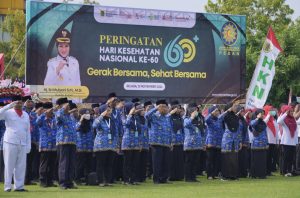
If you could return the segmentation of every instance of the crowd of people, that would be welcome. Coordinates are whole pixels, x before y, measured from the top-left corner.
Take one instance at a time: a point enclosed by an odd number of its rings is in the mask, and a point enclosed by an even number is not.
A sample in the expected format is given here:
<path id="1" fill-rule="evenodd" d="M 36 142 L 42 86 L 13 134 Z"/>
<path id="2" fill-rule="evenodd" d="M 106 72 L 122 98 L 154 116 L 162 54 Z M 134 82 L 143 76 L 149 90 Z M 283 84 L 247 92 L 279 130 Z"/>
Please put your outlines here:
<path id="1" fill-rule="evenodd" d="M 296 150 L 298 143 L 300 116 L 300 104 L 282 104 L 278 109 L 268 104 L 262 109 L 245 109 L 242 105 L 234 103 L 227 104 L 224 108 L 214 105 L 209 107 L 206 115 L 202 114 L 204 107 L 194 103 L 184 105 L 172 100 L 169 105 L 166 100 L 159 100 L 154 104 L 150 101 L 141 102 L 137 97 L 129 101 L 120 100 L 115 93 L 110 93 L 106 102 L 78 108 L 76 104 L 66 98 L 57 99 L 55 105 L 51 102 L 35 103 L 28 97 L 12 96 L 12 103 L 0 105 L 0 136 L 1 140 L 0 169 L 0 178 L 4 183 L 4 191 L 11 192 L 13 178 L 15 191 L 26 191 L 24 184 L 31 184 L 38 180 L 41 187 L 54 187 L 56 180 L 61 189 L 71 189 L 83 184 L 105 187 L 121 181 L 126 185 L 137 185 L 145 182 L 147 178 L 152 178 L 155 185 L 175 181 L 198 182 L 196 175 L 206 175 L 208 180 L 218 179 L 227 180 L 234 180 L 247 177 L 264 179 L 277 170 L 286 177 L 297 175 L 300 168 L 300 149 Z"/>

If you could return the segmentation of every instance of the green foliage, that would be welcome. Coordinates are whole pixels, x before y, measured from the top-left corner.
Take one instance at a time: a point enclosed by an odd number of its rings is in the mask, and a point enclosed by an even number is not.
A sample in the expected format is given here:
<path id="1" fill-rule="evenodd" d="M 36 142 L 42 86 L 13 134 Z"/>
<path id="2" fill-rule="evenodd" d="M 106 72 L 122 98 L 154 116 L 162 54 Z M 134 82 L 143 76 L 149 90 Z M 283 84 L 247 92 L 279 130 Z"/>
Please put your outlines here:
<path id="1" fill-rule="evenodd" d="M 215 4 L 213 1 L 209 0 L 205 8 L 207 12 L 234 14 L 246 15 L 247 19 L 247 30 L 246 34 L 247 38 L 247 44 L 246 55 L 247 61 L 246 65 L 247 69 L 247 74 L 246 79 L 247 85 L 249 85 L 257 62 L 260 54 L 261 49 L 269 27 L 271 25 L 284 52 L 279 56 L 276 62 L 276 74 L 274 79 L 272 88 L 269 95 L 269 102 L 275 105 L 288 101 L 287 94 L 290 87 L 293 87 L 294 94 L 300 94 L 300 84 L 297 78 L 300 74 L 300 70 L 296 67 L 300 65 L 299 59 L 300 57 L 300 36 L 299 32 L 300 28 L 300 20 L 292 22 L 291 18 L 291 14 L 293 14 L 293 10 L 285 2 L 285 0 L 217 0 Z"/>
<path id="2" fill-rule="evenodd" d="M 9 42 L 0 42 L 0 52 L 4 53 L 5 55 L 5 64 L 7 65 L 11 59 L 12 59 L 14 54 L 17 53 L 16 54 L 11 64 L 6 71 L 5 74 L 15 78 L 15 77 L 24 78 L 25 74 L 25 41 L 24 41 L 26 30 L 25 19 L 25 15 L 23 11 L 21 10 L 17 10 L 13 11 L 9 11 L 8 15 L 6 15 L 5 19 L 1 25 L 2 31 L 9 33 L 9 34 L 11 38 Z"/>

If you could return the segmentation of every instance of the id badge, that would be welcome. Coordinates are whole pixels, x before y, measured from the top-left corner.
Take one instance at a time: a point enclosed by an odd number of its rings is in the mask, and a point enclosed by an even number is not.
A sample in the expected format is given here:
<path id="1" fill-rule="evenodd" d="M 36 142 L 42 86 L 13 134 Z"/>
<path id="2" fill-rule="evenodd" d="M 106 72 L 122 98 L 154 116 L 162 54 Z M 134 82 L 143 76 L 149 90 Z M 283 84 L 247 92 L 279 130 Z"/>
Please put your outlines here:
<path id="1" fill-rule="evenodd" d="M 181 133 L 179 129 L 177 132 L 178 135 Z"/>
<path id="2" fill-rule="evenodd" d="M 138 137 L 138 131 L 135 131 L 135 137 Z"/>
<path id="3" fill-rule="evenodd" d="M 111 140 L 112 138 L 112 136 L 109 132 L 108 137 L 108 139 Z"/>
<path id="4" fill-rule="evenodd" d="M 195 130 L 197 134 L 198 132 L 199 134 L 199 130 L 197 126 Z"/>

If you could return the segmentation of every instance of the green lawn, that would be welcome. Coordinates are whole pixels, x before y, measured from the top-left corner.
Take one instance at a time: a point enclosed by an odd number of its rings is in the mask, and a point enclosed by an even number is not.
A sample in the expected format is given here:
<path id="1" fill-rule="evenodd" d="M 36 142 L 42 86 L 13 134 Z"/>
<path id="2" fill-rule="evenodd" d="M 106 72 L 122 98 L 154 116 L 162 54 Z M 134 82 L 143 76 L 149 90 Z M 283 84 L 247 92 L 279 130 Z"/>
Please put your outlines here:
<path id="1" fill-rule="evenodd" d="M 154 185 L 150 180 L 146 183 L 138 186 L 125 186 L 121 184 L 117 184 L 112 187 L 107 187 L 103 188 L 94 186 L 81 186 L 77 189 L 71 190 L 62 190 L 58 188 L 40 188 L 38 185 L 26 186 L 29 192 L 23 193 L 12 192 L 8 193 L 3 192 L 3 183 L 0 184 L 1 191 L 0 192 L 0 197 L 11 198 L 15 197 L 42 198 L 91 198 L 96 197 L 107 198 L 149 198 L 178 197 L 182 198 L 201 197 L 220 197 L 224 198 L 229 197 L 231 198 L 236 197 L 248 198 L 246 197 L 257 198 L 262 197 L 264 198 L 269 197 L 273 198 L 280 197 L 285 197 L 289 198 L 293 197 L 300 198 L 300 177 L 292 177 L 288 178 L 276 175 L 264 180 L 242 179 L 238 181 L 221 181 L 219 180 L 209 181 L 204 177 L 199 177 L 200 183 L 173 182 L 172 184 Z"/>

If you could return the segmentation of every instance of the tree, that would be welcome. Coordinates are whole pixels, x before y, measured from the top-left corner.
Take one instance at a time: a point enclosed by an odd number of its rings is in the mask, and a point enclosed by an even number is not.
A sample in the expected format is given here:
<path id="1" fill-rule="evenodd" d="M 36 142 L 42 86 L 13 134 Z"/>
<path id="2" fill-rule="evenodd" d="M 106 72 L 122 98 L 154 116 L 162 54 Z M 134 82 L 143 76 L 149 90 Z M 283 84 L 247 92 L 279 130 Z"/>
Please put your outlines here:
<path id="1" fill-rule="evenodd" d="M 272 88 L 269 94 L 268 102 L 278 106 L 282 102 L 287 102 L 288 98 L 287 97 L 289 87 L 294 87 L 294 90 L 299 93 L 300 89 L 299 83 L 297 78 L 300 74 L 300 70 L 296 68 L 300 63 L 299 61 L 300 57 L 300 37 L 299 33 L 300 24 L 299 20 L 293 23 L 291 19 L 291 14 L 293 14 L 293 10 L 285 2 L 285 0 L 217 0 L 216 3 L 209 0 L 205 8 L 207 12 L 233 14 L 246 15 L 247 19 L 247 30 L 246 34 L 247 38 L 247 43 L 246 54 L 247 60 L 246 65 L 247 69 L 246 84 L 249 85 L 251 79 L 260 54 L 261 49 L 269 27 L 271 25 L 284 52 L 279 56 L 276 62 L 276 74 L 274 79 Z"/>
<path id="2" fill-rule="evenodd" d="M 10 35 L 11 38 L 9 42 L 0 42 L 0 52 L 3 52 L 5 54 L 5 58 L 6 66 L 11 59 L 12 59 L 14 54 L 15 54 L 15 56 L 11 64 L 7 69 L 5 73 L 5 74 L 15 78 L 15 77 L 24 78 L 25 74 L 25 35 L 26 31 L 25 16 L 24 12 L 21 10 L 14 10 L 16 11 L 11 11 L 6 15 L 5 19 L 1 25 L 2 30 Z"/>

